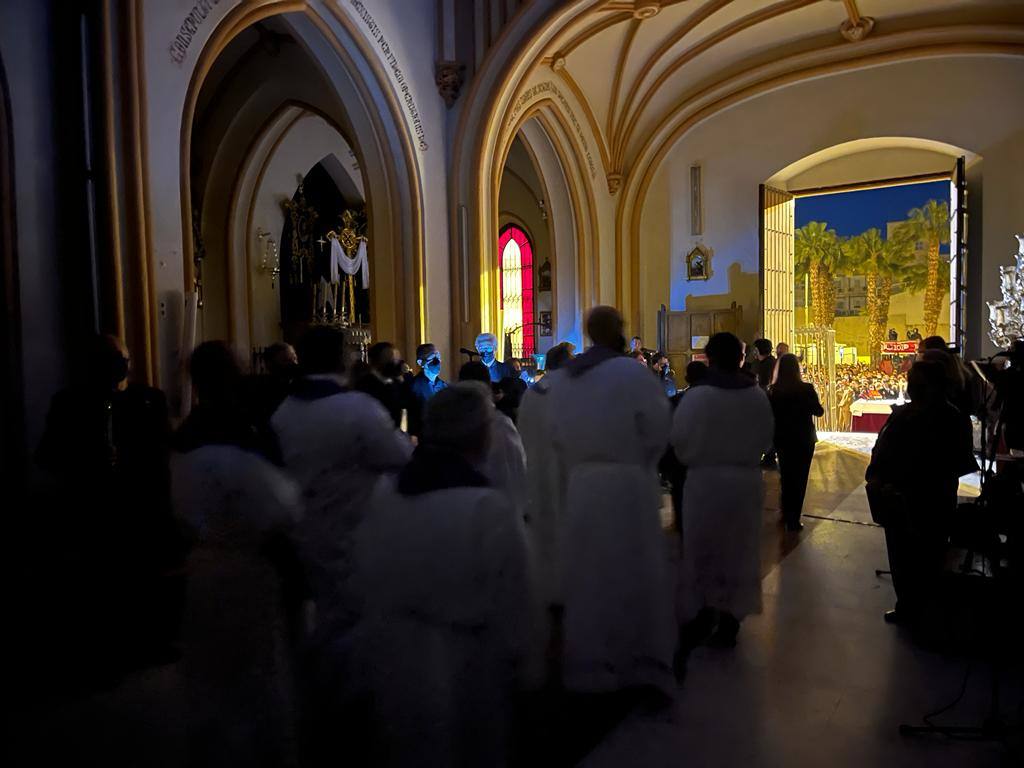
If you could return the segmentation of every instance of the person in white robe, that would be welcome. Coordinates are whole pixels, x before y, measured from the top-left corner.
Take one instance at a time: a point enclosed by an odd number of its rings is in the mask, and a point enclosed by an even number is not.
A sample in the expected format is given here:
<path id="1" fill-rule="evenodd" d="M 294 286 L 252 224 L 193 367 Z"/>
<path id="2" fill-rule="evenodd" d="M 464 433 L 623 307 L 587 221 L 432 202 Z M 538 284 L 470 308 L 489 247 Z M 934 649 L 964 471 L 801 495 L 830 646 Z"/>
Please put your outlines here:
<path id="1" fill-rule="evenodd" d="M 551 379 L 546 418 L 554 462 L 559 471 L 556 497 L 561 507 L 561 560 L 564 625 L 563 679 L 567 690 L 585 693 L 606 693 L 631 689 L 656 690 L 669 697 L 676 691 L 671 669 L 675 638 L 668 544 L 660 523 L 661 495 L 656 466 L 669 443 L 669 405 L 657 380 L 626 356 L 622 316 L 612 307 L 596 307 L 588 316 L 587 331 L 595 346 L 566 364 L 563 375 Z"/>
<path id="2" fill-rule="evenodd" d="M 754 379 L 741 373 L 742 343 L 730 333 L 718 333 L 709 340 L 706 350 L 711 370 L 702 383 L 689 389 L 676 410 L 672 430 L 672 442 L 679 460 L 687 469 L 682 502 L 682 549 L 678 606 L 680 622 L 698 621 L 689 628 L 698 635 L 687 642 L 692 645 L 701 641 L 716 627 L 712 644 L 726 646 L 734 644 L 743 617 L 761 611 L 760 539 L 763 511 L 763 484 L 760 466 L 761 456 L 772 444 L 774 421 L 769 401 Z"/>
<path id="3" fill-rule="evenodd" d="M 533 611 L 524 520 L 481 472 L 491 438 L 493 406 L 488 388 L 467 381 L 438 392 L 427 405 L 423 436 L 410 464 L 396 476 L 379 481 L 368 516 L 356 535 L 356 583 L 364 599 L 364 612 L 353 634 L 355 684 L 364 687 L 372 707 L 368 764 L 394 766 L 505 765 L 509 756 L 513 698 L 525 672 Z"/>
<path id="4" fill-rule="evenodd" d="M 505 414 L 495 409 L 493 414 L 490 445 L 486 459 L 481 470 L 495 488 L 502 491 L 520 514 L 524 514 L 527 502 L 527 478 L 526 455 L 519 431 L 511 419 Z M 491 390 L 490 376 L 484 364 L 474 361 L 463 365 L 459 372 L 459 381 L 477 381 L 486 385 Z"/>
<path id="5" fill-rule="evenodd" d="M 572 344 L 563 341 L 547 352 L 545 373 L 538 383 L 524 394 L 519 411 L 517 424 L 524 448 L 529 460 L 526 466 L 527 482 L 526 518 L 541 599 L 544 605 L 560 609 L 562 602 L 559 557 L 560 513 L 561 507 L 558 492 L 559 473 L 551 441 L 549 420 L 551 416 L 549 406 L 551 399 L 547 396 L 559 378 L 566 374 L 559 370 L 574 357 Z"/>
<path id="6" fill-rule="evenodd" d="M 346 586 L 351 569 L 350 555 L 351 535 L 364 516 L 367 502 L 380 475 L 399 469 L 407 463 L 413 450 L 410 440 L 397 429 L 384 407 L 374 398 L 361 392 L 345 390 L 342 377 L 344 366 L 344 337 L 337 329 L 316 326 L 299 343 L 299 362 L 305 375 L 274 414 L 271 423 L 279 442 L 282 458 L 288 474 L 298 482 L 304 496 L 305 514 L 299 535 L 316 609 L 315 633 L 331 635 L 351 624 L 358 610 L 357 601 Z"/>
<path id="7" fill-rule="evenodd" d="M 182 433 L 171 463 L 173 508 L 193 539 L 185 564 L 186 588 L 181 630 L 182 656 L 180 665 L 189 701 L 189 752 L 191 765 L 295 765 L 295 690 L 290 639 L 295 608 L 288 600 L 301 590 L 302 577 L 291 538 L 302 514 L 299 490 L 276 466 L 244 446 L 246 435 L 192 425 Z M 203 403 L 205 380 L 199 371 L 192 371 L 195 390 Z"/>

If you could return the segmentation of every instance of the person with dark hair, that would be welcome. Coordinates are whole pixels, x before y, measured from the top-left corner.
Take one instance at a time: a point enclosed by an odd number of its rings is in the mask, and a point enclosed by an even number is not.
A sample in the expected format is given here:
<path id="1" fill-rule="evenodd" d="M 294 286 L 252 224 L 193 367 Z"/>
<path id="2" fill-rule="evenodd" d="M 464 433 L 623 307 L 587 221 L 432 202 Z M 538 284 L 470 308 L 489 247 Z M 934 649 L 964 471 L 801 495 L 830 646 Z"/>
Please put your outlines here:
<path id="1" fill-rule="evenodd" d="M 498 395 L 495 407 L 509 418 L 512 423 L 516 424 L 518 420 L 518 413 L 522 399 L 528 388 L 527 381 L 520 377 L 506 378 L 496 384 Z"/>
<path id="2" fill-rule="evenodd" d="M 645 347 L 641 336 L 635 335 L 630 339 L 628 353 L 635 359 L 644 363 L 644 365 L 649 365 L 654 351 Z"/>
<path id="3" fill-rule="evenodd" d="M 57 393 L 52 400 L 43 435 L 35 456 L 36 462 L 62 483 L 71 486 L 81 482 L 122 483 L 136 480 L 151 485 L 150 490 L 167 489 L 167 454 L 170 429 L 166 399 L 160 390 L 130 381 L 131 359 L 123 340 L 111 335 L 96 335 L 85 352 L 82 368 L 85 374 L 74 385 Z"/>
<path id="4" fill-rule="evenodd" d="M 754 371 L 756 375 L 758 384 L 763 390 L 767 391 L 772 379 L 776 362 L 771 341 L 763 338 L 759 338 L 752 343 L 755 351 Z"/>
<path id="5" fill-rule="evenodd" d="M 799 360 L 793 354 L 785 354 L 778 360 L 776 379 L 769 393 L 775 423 L 774 446 L 778 456 L 781 490 L 780 505 L 786 529 L 794 533 L 804 527 L 800 521 L 809 473 L 817 437 L 813 418 L 825 415 L 813 384 L 802 382 Z"/>
<path id="6" fill-rule="evenodd" d="M 480 467 L 494 488 L 504 493 L 507 498 L 521 514 L 524 510 L 527 502 L 526 457 L 522 441 L 514 423 L 504 412 L 495 407 L 491 432 L 491 438 L 486 460 Z M 460 368 L 459 382 L 476 382 L 486 386 L 492 394 L 492 404 L 501 384 L 492 385 L 487 367 L 479 361 L 469 361 Z M 503 382 L 515 382 L 506 378 Z"/>
<path id="7" fill-rule="evenodd" d="M 258 454 L 275 463 L 280 463 L 279 450 L 273 433 L 267 428 L 261 428 L 245 397 L 244 378 L 238 358 L 229 345 L 222 341 L 207 341 L 199 345 L 192 353 L 188 367 L 194 403 L 188 415 L 175 433 L 173 442 L 176 452 L 186 453 L 204 445 L 229 445 Z"/>
<path id="8" fill-rule="evenodd" d="M 575 357 L 575 346 L 570 342 L 561 342 L 547 351 L 545 359 L 545 375 L 553 372 L 563 367 L 567 362 Z"/>
<path id="9" fill-rule="evenodd" d="M 761 609 L 760 538 L 762 525 L 763 483 L 758 463 L 773 438 L 773 418 L 768 398 L 755 381 L 741 373 L 743 345 L 731 332 L 712 335 L 705 350 L 711 369 L 702 384 L 687 391 L 675 412 L 671 439 L 680 462 L 688 469 L 682 503 L 682 535 L 685 549 L 681 564 L 679 620 L 684 624 L 676 667 L 678 675 L 683 671 L 688 650 L 710 635 L 713 645 L 734 646 L 742 618 Z"/>
<path id="10" fill-rule="evenodd" d="M 769 339 L 759 338 L 753 342 L 754 352 L 754 359 L 751 366 L 751 371 L 761 389 L 767 392 L 773 378 L 777 359 L 772 353 L 772 343 Z M 762 468 L 771 469 L 777 468 L 777 452 L 773 446 L 766 451 L 761 463 Z"/>
<path id="11" fill-rule="evenodd" d="M 402 379 L 402 362 L 393 344 L 389 342 L 376 342 L 367 351 L 368 370 L 352 380 L 352 387 L 377 399 L 389 413 L 396 427 L 402 427 L 402 409 L 408 410 L 407 392 Z"/>
<path id="12" fill-rule="evenodd" d="M 513 747 L 513 706 L 516 692 L 524 686 L 533 656 L 534 617 L 532 581 L 523 519 L 501 494 L 492 489 L 485 471 L 495 413 L 488 386 L 477 382 L 460 382 L 436 394 L 427 404 L 422 438 L 407 466 L 394 478 L 384 478 L 377 486 L 366 521 L 355 537 L 356 583 L 364 605 L 360 622 L 352 635 L 353 663 L 370 704 L 367 753 L 363 765 L 501 766 L 508 763 Z"/>
<path id="13" fill-rule="evenodd" d="M 405 399 L 408 407 L 408 430 L 411 435 L 419 436 L 422 429 L 423 412 L 427 402 L 436 394 L 449 386 L 441 377 L 441 356 L 436 346 L 430 342 L 418 345 L 416 352 L 416 361 L 421 370 L 413 376 L 409 384 Z"/>
<path id="14" fill-rule="evenodd" d="M 947 398 L 963 413 L 985 420 L 990 424 L 994 423 L 996 415 L 994 387 L 985 378 L 965 365 L 961 356 L 947 344 L 941 336 L 931 336 L 922 341 L 917 354 L 917 360 L 932 360 L 941 363 L 946 372 L 947 384 Z"/>
<path id="15" fill-rule="evenodd" d="M 269 422 L 273 414 L 287 395 L 299 372 L 297 353 L 291 345 L 283 342 L 278 342 L 267 347 L 261 354 L 263 370 L 261 374 L 246 376 L 243 381 L 243 396 L 246 407 L 251 415 L 258 430 L 265 434 L 270 432 Z"/>
<path id="16" fill-rule="evenodd" d="M 408 438 L 397 429 L 393 419 L 377 399 L 363 392 L 346 390 L 343 377 L 345 362 L 344 334 L 338 329 L 322 326 L 312 328 L 299 343 L 299 362 L 304 374 L 270 421 L 280 443 L 285 468 L 301 488 L 306 502 L 305 517 L 298 533 L 316 609 L 317 637 L 328 637 L 348 626 L 354 618 L 355 605 L 347 584 L 351 566 L 349 553 L 352 533 L 364 517 L 366 502 L 377 479 L 384 473 L 398 470 L 406 464 L 413 449 Z"/>
<path id="17" fill-rule="evenodd" d="M 204 342 L 192 353 L 189 368 L 196 404 L 176 435 L 173 468 L 174 510 L 193 538 L 185 569 L 186 585 L 182 625 L 182 671 L 190 707 L 189 752 L 197 764 L 214 764 L 228 755 L 244 764 L 264 763 L 287 764 L 294 762 L 295 716 L 290 643 L 305 585 L 293 536 L 301 515 L 300 490 L 262 455 L 258 433 L 239 404 L 242 375 L 232 350 L 222 342 Z"/>
<path id="18" fill-rule="evenodd" d="M 435 345 L 431 343 L 425 343 L 418 346 L 416 350 L 416 363 L 420 366 L 420 370 L 413 379 L 412 389 L 415 396 L 420 403 L 425 404 L 431 397 L 447 387 L 447 383 L 440 377 L 441 367 L 441 354 Z"/>
<path id="19" fill-rule="evenodd" d="M 169 443 L 170 427 L 166 397 L 160 390 L 132 380 L 131 358 L 123 340 L 113 335 L 95 335 L 84 346 L 79 372 L 70 386 L 53 395 L 35 460 L 49 482 L 42 504 L 53 504 L 37 516 L 45 522 L 50 568 L 39 570 L 39 579 L 53 578 L 54 594 L 62 595 L 59 606 L 50 605 L 40 617 L 40 637 L 61 639 L 59 646 L 44 651 L 55 665 L 67 663 L 68 675 L 95 675 L 105 684 L 126 671 L 151 662 L 166 652 L 174 622 L 168 605 L 158 599 L 168 591 L 165 573 L 179 565 L 183 547 L 170 509 Z M 62 641 L 69 626 L 90 628 L 70 644 Z"/>
<path id="20" fill-rule="evenodd" d="M 918 627 L 927 622 L 938 598 L 938 584 L 948 540 L 950 522 L 956 507 L 959 478 L 977 470 L 970 419 L 949 402 L 947 395 L 949 385 L 944 364 L 940 360 L 924 359 L 915 363 L 908 373 L 909 404 L 895 406 L 878 436 L 866 474 L 867 490 L 873 518 L 885 528 L 893 585 L 897 599 L 896 606 L 884 615 L 887 622 L 912 624 Z"/>
<path id="21" fill-rule="evenodd" d="M 557 371 L 543 397 L 547 399 L 545 424 L 557 477 L 556 499 L 562 499 L 557 568 L 565 580 L 556 588 L 564 605 L 563 679 L 567 690 L 595 695 L 608 704 L 637 702 L 637 695 L 657 704 L 675 693 L 671 665 L 674 636 L 670 594 L 665 588 L 670 581 L 660 520 L 661 495 L 656 466 L 667 444 L 669 405 L 657 380 L 625 355 L 624 321 L 617 309 L 602 305 L 589 311 L 585 328 L 594 346 Z M 528 454 L 528 467 L 536 459 Z"/>
<path id="22" fill-rule="evenodd" d="M 344 372 L 346 367 L 345 334 L 333 326 L 319 325 L 312 327 L 303 334 L 299 340 L 297 346 L 300 373 L 307 378 L 315 377 L 326 382 Z"/>
<path id="23" fill-rule="evenodd" d="M 705 381 L 709 374 L 710 370 L 707 364 L 700 360 L 692 360 L 687 365 L 685 375 L 685 379 L 687 386 L 685 391 Z"/>
<path id="24" fill-rule="evenodd" d="M 659 473 L 669 485 L 673 512 L 673 520 L 676 531 L 680 533 L 680 543 L 682 528 L 682 501 L 686 475 L 686 468 L 679 460 L 673 447 L 669 445 L 659 463 Z M 679 403 L 691 388 L 701 383 L 707 376 L 709 371 L 708 367 L 703 361 L 693 360 L 687 366 L 685 375 L 686 387 L 677 391 L 675 395 L 669 398 L 673 414 Z"/>
<path id="25" fill-rule="evenodd" d="M 668 358 L 664 353 L 659 351 L 654 354 L 651 359 L 651 368 L 657 377 L 667 397 L 672 398 L 675 396 L 678 390 L 676 383 L 671 371 L 670 362 Z"/>

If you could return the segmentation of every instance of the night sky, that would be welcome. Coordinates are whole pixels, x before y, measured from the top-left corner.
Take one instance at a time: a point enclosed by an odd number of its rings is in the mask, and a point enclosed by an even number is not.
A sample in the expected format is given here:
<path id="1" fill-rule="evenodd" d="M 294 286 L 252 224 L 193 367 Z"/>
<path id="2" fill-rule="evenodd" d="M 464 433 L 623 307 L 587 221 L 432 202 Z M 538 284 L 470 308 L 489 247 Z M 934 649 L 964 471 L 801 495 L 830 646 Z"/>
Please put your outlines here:
<path id="1" fill-rule="evenodd" d="M 841 236 L 855 236 L 871 228 L 878 228 L 885 238 L 886 222 L 904 220 L 909 209 L 923 205 L 930 199 L 948 203 L 950 186 L 948 180 L 924 183 L 797 198 L 795 204 L 795 224 L 797 229 L 811 221 L 824 221 Z M 942 251 L 948 253 L 948 245 L 943 244 Z"/>

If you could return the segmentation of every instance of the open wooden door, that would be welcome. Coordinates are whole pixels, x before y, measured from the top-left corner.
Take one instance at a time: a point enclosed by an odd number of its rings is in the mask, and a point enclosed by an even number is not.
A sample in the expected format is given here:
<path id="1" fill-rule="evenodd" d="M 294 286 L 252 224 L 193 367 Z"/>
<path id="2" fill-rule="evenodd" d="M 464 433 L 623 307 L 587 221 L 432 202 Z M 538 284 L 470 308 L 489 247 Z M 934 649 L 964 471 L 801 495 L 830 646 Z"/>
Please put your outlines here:
<path id="1" fill-rule="evenodd" d="M 735 301 L 731 306 L 709 310 L 679 311 L 670 311 L 663 309 L 659 312 L 660 336 L 663 340 L 664 351 L 669 358 L 672 369 L 680 376 L 688 363 L 694 359 L 703 359 L 704 347 L 709 337 L 717 332 L 728 332 L 737 333 L 742 320 L 742 307 L 738 307 Z"/>
<path id="2" fill-rule="evenodd" d="M 795 294 L 794 257 L 795 235 L 795 197 L 788 192 L 761 185 L 759 194 L 762 303 L 763 323 L 763 336 L 776 344 L 780 342 L 792 344 L 795 327 Z"/>
<path id="3" fill-rule="evenodd" d="M 967 319 L 966 315 L 967 297 L 967 264 L 968 254 L 967 243 L 968 239 L 967 186 L 965 156 L 958 157 L 953 169 L 950 187 L 950 300 L 949 314 L 950 328 L 948 337 L 951 342 L 955 342 L 962 355 L 965 353 Z"/>

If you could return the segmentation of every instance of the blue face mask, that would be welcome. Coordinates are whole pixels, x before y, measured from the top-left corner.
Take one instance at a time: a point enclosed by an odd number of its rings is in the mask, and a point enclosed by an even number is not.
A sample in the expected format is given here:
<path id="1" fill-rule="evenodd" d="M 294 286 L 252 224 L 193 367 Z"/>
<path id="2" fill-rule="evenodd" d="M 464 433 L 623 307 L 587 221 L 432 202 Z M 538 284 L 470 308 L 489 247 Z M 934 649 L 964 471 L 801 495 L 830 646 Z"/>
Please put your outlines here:
<path id="1" fill-rule="evenodd" d="M 495 352 L 491 349 L 485 349 L 481 351 L 481 358 L 484 363 L 488 364 L 495 359 Z"/>

